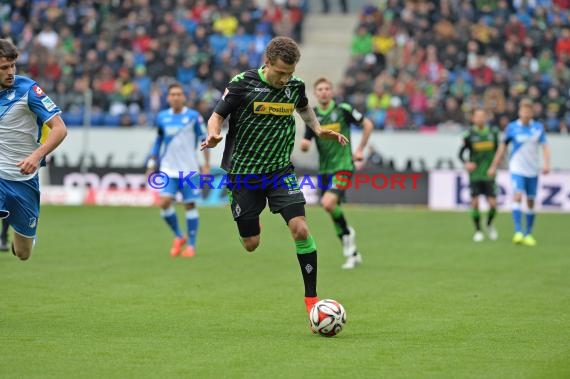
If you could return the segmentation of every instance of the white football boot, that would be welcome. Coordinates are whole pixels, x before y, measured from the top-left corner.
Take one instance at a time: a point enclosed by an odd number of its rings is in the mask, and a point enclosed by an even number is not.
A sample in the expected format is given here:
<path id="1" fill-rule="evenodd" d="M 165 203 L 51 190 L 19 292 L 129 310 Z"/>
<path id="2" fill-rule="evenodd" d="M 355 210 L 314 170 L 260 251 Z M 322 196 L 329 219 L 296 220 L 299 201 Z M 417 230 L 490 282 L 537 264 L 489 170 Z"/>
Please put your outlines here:
<path id="1" fill-rule="evenodd" d="M 498 232 L 495 227 L 491 225 L 492 226 L 488 226 L 487 231 L 488 235 L 490 240 L 495 241 L 498 239 Z"/>
<path id="2" fill-rule="evenodd" d="M 343 269 L 353 269 L 358 265 L 362 263 L 362 255 L 358 252 L 356 255 L 348 257 L 347 258 L 346 262 L 340 267 Z"/>
<path id="3" fill-rule="evenodd" d="M 484 240 L 484 236 L 483 232 L 477 230 L 473 236 L 473 241 L 476 242 L 482 242 Z"/>
<path id="4" fill-rule="evenodd" d="M 349 234 L 345 235 L 342 236 L 343 254 L 345 257 L 349 257 L 353 256 L 356 251 L 357 247 L 356 246 L 355 236 L 355 232 L 354 228 L 348 226 Z"/>

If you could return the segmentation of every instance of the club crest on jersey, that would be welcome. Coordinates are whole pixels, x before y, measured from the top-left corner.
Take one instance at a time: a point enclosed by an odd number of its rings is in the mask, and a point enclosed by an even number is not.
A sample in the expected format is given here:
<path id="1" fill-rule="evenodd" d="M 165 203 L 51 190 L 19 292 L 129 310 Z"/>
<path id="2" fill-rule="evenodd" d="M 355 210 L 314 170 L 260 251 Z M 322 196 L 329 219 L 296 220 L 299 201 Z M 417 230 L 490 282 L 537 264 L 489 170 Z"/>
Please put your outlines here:
<path id="1" fill-rule="evenodd" d="M 286 97 L 290 99 L 291 97 L 291 93 L 290 88 L 286 87 L 285 90 L 285 95 L 288 96 Z"/>
<path id="2" fill-rule="evenodd" d="M 334 122 L 336 122 L 338 118 L 338 116 L 336 112 L 333 112 L 331 115 L 331 120 Z"/>
<path id="3" fill-rule="evenodd" d="M 45 95 L 45 94 L 41 88 L 36 84 L 32 88 L 35 94 L 39 97 L 41 97 Z"/>
<path id="4" fill-rule="evenodd" d="M 255 114 L 275 115 L 280 116 L 289 116 L 293 114 L 294 108 L 294 104 L 290 103 L 283 103 L 261 102 L 253 102 L 253 110 Z"/>
<path id="5" fill-rule="evenodd" d="M 15 98 L 15 92 L 14 90 L 10 90 L 7 95 L 7 97 L 6 95 L 7 100 L 11 101 L 12 100 Z"/>

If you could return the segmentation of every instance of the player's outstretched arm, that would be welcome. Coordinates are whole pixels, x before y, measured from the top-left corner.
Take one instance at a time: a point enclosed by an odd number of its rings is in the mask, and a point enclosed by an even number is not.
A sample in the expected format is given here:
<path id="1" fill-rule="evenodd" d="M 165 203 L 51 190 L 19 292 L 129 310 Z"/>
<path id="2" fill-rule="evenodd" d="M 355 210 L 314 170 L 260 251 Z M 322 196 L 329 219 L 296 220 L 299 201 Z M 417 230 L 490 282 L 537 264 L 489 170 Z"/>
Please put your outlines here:
<path id="1" fill-rule="evenodd" d="M 308 106 L 308 105 L 302 108 L 298 108 L 297 111 L 305 123 L 315 134 L 319 138 L 336 140 L 343 146 L 347 144 L 348 140 L 345 136 L 341 134 L 328 129 L 322 129 L 314 111 L 314 110 Z"/>
<path id="2" fill-rule="evenodd" d="M 207 148 L 212 148 L 216 147 L 218 143 L 222 141 L 223 137 L 221 133 L 222 126 L 224 119 L 223 117 L 215 112 L 213 112 L 207 123 L 207 135 L 206 139 L 202 142 L 200 146 L 200 150 L 203 150 Z"/>
<path id="3" fill-rule="evenodd" d="M 496 153 L 495 154 L 493 161 L 487 172 L 488 176 L 492 177 L 495 176 L 498 166 L 502 160 L 507 147 L 506 143 L 502 142 L 499 146 Z"/>
<path id="4" fill-rule="evenodd" d="M 550 152 L 549 145 L 545 143 L 542 145 L 543 155 L 543 166 L 542 173 L 547 175 L 550 171 Z"/>
<path id="5" fill-rule="evenodd" d="M 17 163 L 17 166 L 20 167 L 20 172 L 24 175 L 28 175 L 36 172 L 39 167 L 41 159 L 46 156 L 54 150 L 60 145 L 67 135 L 67 129 L 63 120 L 58 113 L 45 123 L 50 128 L 50 132 L 45 142 L 27 157 L 23 160 Z"/>

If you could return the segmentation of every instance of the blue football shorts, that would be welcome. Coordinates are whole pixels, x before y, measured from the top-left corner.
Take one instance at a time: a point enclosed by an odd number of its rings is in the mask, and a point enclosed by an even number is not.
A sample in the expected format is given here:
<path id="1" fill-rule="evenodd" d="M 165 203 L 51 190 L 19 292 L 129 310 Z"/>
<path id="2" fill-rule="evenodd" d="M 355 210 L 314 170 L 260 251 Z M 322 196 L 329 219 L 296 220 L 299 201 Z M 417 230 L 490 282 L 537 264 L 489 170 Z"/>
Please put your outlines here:
<path id="1" fill-rule="evenodd" d="M 538 176 L 530 177 L 524 176 L 512 173 L 511 176 L 511 180 L 514 193 L 521 193 L 519 192 L 525 193 L 527 197 L 533 199 L 536 197 L 538 186 Z"/>
<path id="2" fill-rule="evenodd" d="M 5 210 L 9 212 L 7 219 L 14 231 L 23 236 L 29 238 L 35 238 L 39 216 L 40 200 L 39 179 L 37 175 L 30 179 L 23 181 L 13 181 L 0 178 L 0 210 Z"/>
<path id="3" fill-rule="evenodd" d="M 201 197 L 201 191 L 199 187 L 199 178 L 196 176 L 191 178 L 192 186 L 184 181 L 178 178 L 174 178 L 170 177 L 169 181 L 165 187 L 161 189 L 159 193 L 161 197 L 170 197 L 175 198 L 177 192 L 180 192 L 182 195 L 183 203 L 194 203 L 198 201 Z"/>

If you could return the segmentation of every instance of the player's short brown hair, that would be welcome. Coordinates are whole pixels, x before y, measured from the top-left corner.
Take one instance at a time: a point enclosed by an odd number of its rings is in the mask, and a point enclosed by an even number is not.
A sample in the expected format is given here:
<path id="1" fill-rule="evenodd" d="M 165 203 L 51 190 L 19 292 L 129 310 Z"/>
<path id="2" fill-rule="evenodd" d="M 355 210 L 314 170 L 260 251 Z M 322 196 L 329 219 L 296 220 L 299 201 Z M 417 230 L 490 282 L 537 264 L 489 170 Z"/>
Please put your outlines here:
<path id="1" fill-rule="evenodd" d="M 272 39 L 269 43 L 266 48 L 265 55 L 269 62 L 273 64 L 278 60 L 276 59 L 281 59 L 285 63 L 290 65 L 295 64 L 299 61 L 300 57 L 300 51 L 298 46 L 296 42 L 292 39 L 288 37 L 279 36 Z"/>
<path id="2" fill-rule="evenodd" d="M 179 83 L 175 82 L 177 83 L 173 83 L 168 86 L 167 93 L 170 93 L 171 90 L 175 88 L 179 88 L 183 93 L 184 95 L 184 90 L 183 86 Z"/>
<path id="3" fill-rule="evenodd" d="M 531 99 L 527 98 L 523 98 L 519 103 L 519 108 L 527 107 L 532 109 L 533 107 L 533 102 Z"/>
<path id="4" fill-rule="evenodd" d="M 5 58 L 9 60 L 16 60 L 19 54 L 17 49 L 16 47 L 10 40 L 6 39 L 0 39 L 0 58 Z"/>
<path id="5" fill-rule="evenodd" d="M 313 88 L 316 88 L 319 84 L 324 83 L 326 83 L 330 85 L 332 89 L 333 84 L 330 80 L 324 77 L 319 77 L 314 83 Z"/>

